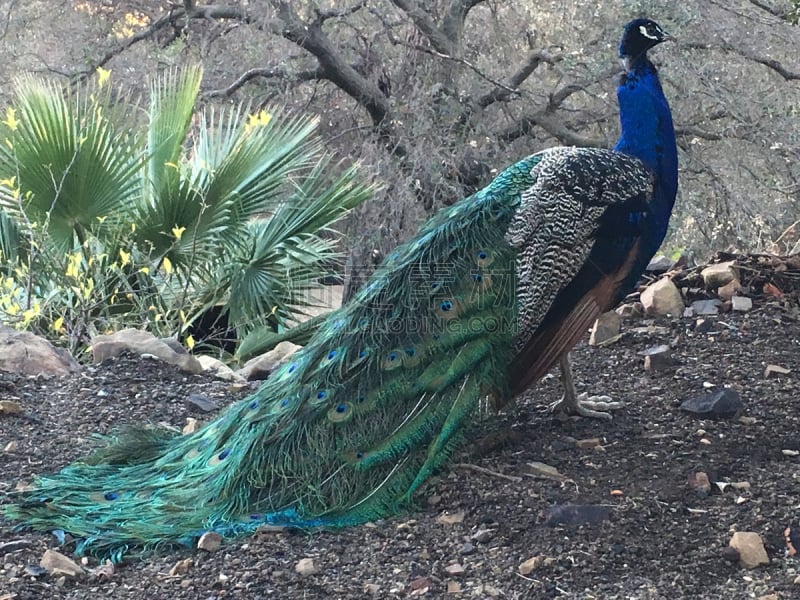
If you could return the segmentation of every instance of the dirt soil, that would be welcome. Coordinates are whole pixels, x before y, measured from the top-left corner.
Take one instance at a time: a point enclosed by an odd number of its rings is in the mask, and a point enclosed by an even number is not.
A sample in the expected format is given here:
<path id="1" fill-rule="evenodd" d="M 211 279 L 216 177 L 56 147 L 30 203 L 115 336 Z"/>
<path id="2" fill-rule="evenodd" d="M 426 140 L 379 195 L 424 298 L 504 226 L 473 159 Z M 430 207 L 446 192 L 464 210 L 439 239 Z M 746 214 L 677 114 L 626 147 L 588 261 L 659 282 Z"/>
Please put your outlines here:
<path id="1" fill-rule="evenodd" d="M 483 425 L 475 438 L 486 437 L 420 493 L 418 509 L 378 523 L 336 532 L 268 532 L 227 542 L 217 553 L 181 549 L 121 565 L 109 579 L 88 575 L 76 580 L 32 575 L 45 549 L 60 547 L 54 535 L 12 531 L 8 523 L 0 523 L 0 544 L 25 539 L 21 548 L 0 553 L 0 599 L 69 598 L 215 599 L 220 598 L 342 599 L 381 598 L 593 598 L 602 599 L 711 598 L 742 599 L 774 594 L 779 598 L 800 598 L 800 556 L 787 557 L 783 531 L 800 520 L 800 325 L 796 312 L 759 300 L 751 312 L 710 317 L 712 328 L 701 335 L 694 331 L 695 319 L 625 321 L 623 339 L 605 348 L 578 347 L 574 361 L 579 387 L 626 401 L 612 422 L 554 419 L 545 409 L 560 394 L 557 378 L 550 376 L 523 400 L 515 413 Z M 55 470 L 87 452 L 94 432 L 107 432 L 120 424 L 147 421 L 182 427 L 188 417 L 211 418 L 185 401 L 191 393 L 203 394 L 223 405 L 247 394 L 223 382 L 181 374 L 152 360 L 125 357 L 88 369 L 72 379 L 25 379 L 10 375 L 0 376 L 0 394 L 23 403 L 25 416 L 0 416 L 0 493 L 37 473 Z M 702 393 L 712 386 L 736 388 L 744 401 L 743 419 L 702 420 L 678 409 L 680 401 Z M 722 553 L 735 530 L 758 532 L 771 559 L 768 566 L 746 571 Z M 547 525 L 544 514 L 550 507 L 567 504 L 601 505 L 609 508 L 609 517 L 589 526 Z M 644 371 L 641 350 L 662 343 L 672 344 L 677 366 L 651 374 Z M 562 482 L 531 476 L 530 462 L 546 463 L 569 479 Z M 713 484 L 706 496 L 689 485 L 692 474 L 703 471 Z M 185 575 L 168 576 L 171 567 L 187 557 L 194 563 Z M 519 564 L 539 555 L 543 564 L 523 577 Z M 311 558 L 317 573 L 303 576 L 294 567 L 304 558 Z M 764 378 L 768 363 L 791 369 L 791 374 Z M 748 482 L 749 489 L 718 488 L 713 482 Z M 601 446 L 583 448 L 574 441 L 599 437 Z M 1 451 L 12 440 L 17 449 Z"/>

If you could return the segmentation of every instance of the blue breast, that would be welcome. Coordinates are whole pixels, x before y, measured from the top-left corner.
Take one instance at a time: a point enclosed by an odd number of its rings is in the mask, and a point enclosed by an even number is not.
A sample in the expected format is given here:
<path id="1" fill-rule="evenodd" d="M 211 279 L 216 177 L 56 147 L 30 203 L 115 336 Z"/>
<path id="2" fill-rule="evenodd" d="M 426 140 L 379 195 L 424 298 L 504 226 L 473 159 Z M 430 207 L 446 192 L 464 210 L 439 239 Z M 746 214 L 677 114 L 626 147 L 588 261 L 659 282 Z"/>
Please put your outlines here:
<path id="1" fill-rule="evenodd" d="M 634 219 L 644 219 L 644 234 L 640 250 L 643 261 L 647 261 L 659 247 L 665 238 L 678 187 L 678 165 L 677 148 L 672 119 L 668 103 L 663 93 L 656 70 L 649 60 L 644 60 L 623 76 L 617 90 L 620 112 L 621 134 L 614 150 L 639 158 L 655 176 L 654 194 L 649 203 L 649 211 L 646 215 L 630 216 Z"/>

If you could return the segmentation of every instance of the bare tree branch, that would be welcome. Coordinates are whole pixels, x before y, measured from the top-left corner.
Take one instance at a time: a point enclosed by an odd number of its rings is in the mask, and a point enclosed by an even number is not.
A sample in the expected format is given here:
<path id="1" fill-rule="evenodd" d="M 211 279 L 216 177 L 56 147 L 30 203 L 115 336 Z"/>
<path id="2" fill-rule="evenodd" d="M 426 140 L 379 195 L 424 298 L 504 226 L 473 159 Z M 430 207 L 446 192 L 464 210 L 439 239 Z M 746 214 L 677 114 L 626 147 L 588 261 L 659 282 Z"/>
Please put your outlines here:
<path id="1" fill-rule="evenodd" d="M 494 89 L 480 97 L 477 102 L 478 106 L 485 108 L 494 103 L 500 101 L 505 101 L 517 92 L 517 88 L 543 63 L 554 64 L 564 58 L 559 55 L 553 56 L 546 50 L 540 49 L 530 53 L 526 61 L 509 79 L 507 84 L 496 86 Z"/>
<path id="2" fill-rule="evenodd" d="M 442 23 L 441 32 L 455 45 L 460 45 L 465 21 L 470 10 L 485 0 L 452 0 Z"/>
<path id="3" fill-rule="evenodd" d="M 443 55 L 451 56 L 456 54 L 457 46 L 452 39 L 451 39 L 436 26 L 429 14 L 420 8 L 414 0 L 391 0 L 395 5 L 406 13 L 418 29 L 424 34 L 431 44 L 435 51 Z"/>
<path id="4" fill-rule="evenodd" d="M 366 6 L 366 0 L 362 0 L 351 7 L 334 9 L 321 9 L 315 6 L 314 11 L 318 17 L 314 21 L 320 24 L 329 19 L 336 18 L 341 18 L 352 15 L 362 9 Z"/>
<path id="5" fill-rule="evenodd" d="M 543 110 L 527 114 L 515 123 L 499 132 L 496 136 L 498 140 L 509 142 L 529 134 L 534 127 L 539 127 L 563 144 L 584 147 L 608 147 L 607 140 L 582 135 L 569 128 L 547 110 Z"/>
<path id="6" fill-rule="evenodd" d="M 292 79 L 296 81 L 309 81 L 323 79 L 324 75 L 321 69 L 312 69 L 291 74 L 285 67 L 271 67 L 267 68 L 253 68 L 246 71 L 227 87 L 217 90 L 212 90 L 205 93 L 205 97 L 229 97 L 237 91 L 248 82 L 258 78 L 264 78 L 268 79 L 273 78 Z"/>
<path id="7" fill-rule="evenodd" d="M 285 0 L 273 0 L 273 4 L 276 8 L 282 24 L 273 30 L 313 55 L 319 63 L 320 76 L 330 81 L 350 96 L 367 111 L 380 135 L 388 141 L 388 145 L 396 156 L 406 155 L 405 149 L 397 143 L 397 137 L 394 133 L 390 117 L 391 107 L 386 97 L 375 83 L 366 78 L 350 65 L 322 30 L 320 23 L 306 24 L 294 13 L 289 2 Z"/>
<path id="8" fill-rule="evenodd" d="M 756 62 L 765 66 L 779 74 L 782 78 L 788 81 L 796 80 L 800 80 L 800 72 L 794 71 L 787 68 L 780 62 L 776 60 L 758 55 L 748 50 L 733 45 L 726 42 L 717 47 L 723 50 L 737 54 L 746 59 Z M 716 46 L 702 42 L 690 42 L 681 45 L 687 48 L 709 50 Z"/>

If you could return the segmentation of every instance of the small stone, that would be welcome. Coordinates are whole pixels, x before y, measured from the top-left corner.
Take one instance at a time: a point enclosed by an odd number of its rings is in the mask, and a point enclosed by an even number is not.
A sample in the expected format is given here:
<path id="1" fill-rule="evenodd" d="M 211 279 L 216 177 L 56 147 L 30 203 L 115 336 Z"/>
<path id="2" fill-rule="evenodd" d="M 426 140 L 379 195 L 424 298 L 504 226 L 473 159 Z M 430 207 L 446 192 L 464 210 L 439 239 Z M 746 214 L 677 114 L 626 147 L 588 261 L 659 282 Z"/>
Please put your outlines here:
<path id="1" fill-rule="evenodd" d="M 464 521 L 465 514 L 464 511 L 460 511 L 453 513 L 445 513 L 437 517 L 436 520 L 437 523 L 449 525 L 460 523 Z"/>
<path id="2" fill-rule="evenodd" d="M 634 302 L 630 303 L 623 304 L 616 308 L 615 312 L 623 318 L 638 318 L 644 315 L 642 304 L 638 302 Z"/>
<path id="3" fill-rule="evenodd" d="M 769 564 L 769 558 L 767 554 L 762 540 L 759 534 L 755 532 L 735 532 L 730 540 L 729 545 L 737 550 L 740 555 L 739 562 L 742 567 L 748 569 L 754 569 L 760 566 Z"/>
<path id="4" fill-rule="evenodd" d="M 179 576 L 186 575 L 194 564 L 193 560 L 191 558 L 187 558 L 177 562 L 176 564 L 172 566 L 168 573 L 171 576 Z"/>
<path id="5" fill-rule="evenodd" d="M 764 379 L 768 378 L 783 375 L 787 375 L 791 373 L 790 369 L 778 365 L 770 364 L 765 368 L 764 375 Z"/>
<path id="6" fill-rule="evenodd" d="M 181 432 L 186 435 L 196 432 L 199 428 L 199 422 L 196 418 L 190 417 L 186 417 L 186 426 L 185 424 Z"/>
<path id="7" fill-rule="evenodd" d="M 695 315 L 700 316 L 707 316 L 719 314 L 722 302 L 718 299 L 709 299 L 705 300 L 699 300 L 692 302 L 691 307 Z"/>
<path id="8" fill-rule="evenodd" d="M 723 388 L 683 401 L 680 406 L 680 409 L 699 417 L 728 419 L 736 417 L 743 408 L 743 404 L 739 395 L 736 391 L 730 388 Z"/>
<path id="9" fill-rule="evenodd" d="M 488 529 L 480 529 L 470 537 L 471 540 L 480 543 L 485 543 L 491 540 L 495 535 L 495 531 Z"/>
<path id="10" fill-rule="evenodd" d="M 13 440 L 9 442 L 8 442 L 4 448 L 4 453 L 12 453 L 16 451 L 18 447 L 18 445 L 17 441 Z"/>
<path id="11" fill-rule="evenodd" d="M 664 277 L 647 287 L 640 295 L 640 300 L 644 308 L 645 314 L 652 315 L 663 315 L 680 316 L 683 314 L 684 306 L 682 297 L 679 290 L 672 281 L 668 277 Z"/>
<path id="12" fill-rule="evenodd" d="M 675 264 L 673 260 L 664 255 L 657 255 L 651 259 L 646 268 L 646 272 L 666 272 Z"/>
<path id="13" fill-rule="evenodd" d="M 363 587 L 364 591 L 367 593 L 374 595 L 379 593 L 381 588 L 379 584 L 373 583 L 365 583 Z"/>
<path id="14" fill-rule="evenodd" d="M 468 543 L 463 544 L 459 550 L 459 554 L 464 555 L 470 555 L 474 553 L 475 551 L 475 547 L 472 543 L 466 542 Z"/>
<path id="15" fill-rule="evenodd" d="M 542 556 L 535 556 L 528 559 L 519 565 L 518 570 L 521 575 L 526 576 L 535 570 L 542 566 L 544 559 Z"/>
<path id="16" fill-rule="evenodd" d="M 732 563 L 740 561 L 740 554 L 738 550 L 730 546 L 728 546 L 722 549 L 721 554 L 722 558 Z"/>
<path id="17" fill-rule="evenodd" d="M 710 331 L 713 327 L 713 323 L 711 320 L 699 318 L 695 321 L 694 332 L 697 334 L 704 334 Z"/>
<path id="18" fill-rule="evenodd" d="M 796 576 L 793 582 L 796 585 L 800 586 L 800 575 Z"/>
<path id="19" fill-rule="evenodd" d="M 724 301 L 728 301 L 732 299 L 742 288 L 740 283 L 738 279 L 735 278 L 729 282 L 725 285 L 717 289 L 717 295 L 720 299 Z"/>
<path id="20" fill-rule="evenodd" d="M 620 497 L 624 496 L 624 491 L 619 489 L 612 489 L 609 494 L 613 497 Z"/>
<path id="21" fill-rule="evenodd" d="M 695 490 L 704 497 L 710 493 L 711 489 L 711 484 L 707 474 L 703 471 L 692 473 L 689 477 L 689 484 L 691 488 Z"/>
<path id="22" fill-rule="evenodd" d="M 779 598 L 778 594 L 774 593 L 769 593 L 771 594 L 766 594 L 758 597 L 758 600 L 779 600 Z"/>
<path id="23" fill-rule="evenodd" d="M 601 446 L 602 441 L 601 438 L 594 437 L 596 438 L 589 438 L 577 440 L 575 442 L 575 447 L 579 449 L 590 449 L 595 448 Z"/>
<path id="24" fill-rule="evenodd" d="M 312 558 L 303 558 L 296 563 L 295 567 L 295 571 L 302 576 L 310 576 L 315 574 L 319 572 L 319 570 L 315 564 Z"/>
<path id="25" fill-rule="evenodd" d="M 22 406 L 18 402 L 7 400 L 0 400 L 0 415 L 14 415 L 22 413 Z"/>
<path id="26" fill-rule="evenodd" d="M 621 317 L 614 311 L 610 311 L 600 315 L 596 320 L 592 328 L 589 341 L 589 345 L 596 346 L 610 343 L 616 339 L 620 332 L 621 326 Z"/>
<path id="27" fill-rule="evenodd" d="M 445 571 L 448 575 L 453 576 L 461 576 L 465 574 L 466 570 L 461 564 L 457 563 L 453 563 L 445 567 Z"/>
<path id="28" fill-rule="evenodd" d="M 79 565 L 66 556 L 52 549 L 47 549 L 40 561 L 40 566 L 46 570 L 50 574 L 55 576 L 76 577 L 84 573 L 84 569 Z"/>
<path id="29" fill-rule="evenodd" d="M 29 564 L 25 566 L 24 571 L 26 574 L 37 579 L 47 574 L 47 570 L 41 566 Z"/>
<path id="30" fill-rule="evenodd" d="M 446 590 L 448 594 L 457 594 L 461 592 L 461 587 L 460 583 L 456 581 L 451 580 L 447 581 Z"/>
<path id="31" fill-rule="evenodd" d="M 103 580 L 108 580 L 112 579 L 115 573 L 115 569 L 114 565 L 110 560 L 106 560 L 104 563 L 98 566 L 90 571 L 93 577 Z"/>
<path id="32" fill-rule="evenodd" d="M 412 591 L 412 595 L 421 595 L 427 592 L 430 588 L 432 584 L 431 578 L 426 576 L 422 576 L 417 578 L 409 583 L 409 587 Z"/>
<path id="33" fill-rule="evenodd" d="M 558 525 L 576 526 L 587 524 L 597 524 L 610 518 L 610 507 L 605 505 L 568 505 L 558 505 L 551 507 L 545 511 L 545 525 L 549 527 L 554 527 Z"/>
<path id="34" fill-rule="evenodd" d="M 644 363 L 644 367 L 647 372 L 654 372 L 664 370 L 674 366 L 674 361 L 672 357 L 670 345 L 658 345 L 646 349 L 641 353 L 645 356 Z"/>
<path id="35" fill-rule="evenodd" d="M 800 451 L 792 449 L 782 449 L 782 454 L 786 456 L 797 457 L 795 456 L 800 456 Z"/>
<path id="36" fill-rule="evenodd" d="M 226 575 L 223 573 L 219 573 L 218 576 L 218 581 L 223 584 L 228 582 L 230 578 Z"/>
<path id="37" fill-rule="evenodd" d="M 220 547 L 222 543 L 222 536 L 218 533 L 211 531 L 209 531 L 202 534 L 197 543 L 197 548 L 210 552 L 216 552 Z"/>
<path id="38" fill-rule="evenodd" d="M 210 412 L 218 409 L 218 403 L 203 394 L 192 393 L 186 398 L 186 403 L 199 409 L 204 412 Z"/>
<path id="39" fill-rule="evenodd" d="M 727 261 L 720 263 L 710 265 L 701 271 L 701 277 L 703 278 L 706 288 L 712 290 L 717 289 L 729 283 L 738 277 L 734 265 L 734 261 Z"/>
<path id="40" fill-rule="evenodd" d="M 752 299 L 742 296 L 733 296 L 731 299 L 731 307 L 733 311 L 740 312 L 747 312 L 751 310 L 753 306 Z"/>

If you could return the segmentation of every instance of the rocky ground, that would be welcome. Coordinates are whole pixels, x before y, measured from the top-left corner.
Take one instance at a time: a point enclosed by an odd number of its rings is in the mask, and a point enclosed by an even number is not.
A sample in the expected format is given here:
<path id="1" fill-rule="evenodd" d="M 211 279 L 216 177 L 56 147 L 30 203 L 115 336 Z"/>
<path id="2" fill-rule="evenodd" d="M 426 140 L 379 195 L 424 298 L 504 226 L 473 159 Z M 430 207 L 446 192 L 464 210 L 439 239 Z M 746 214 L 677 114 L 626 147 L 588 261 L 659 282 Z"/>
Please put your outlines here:
<path id="1" fill-rule="evenodd" d="M 60 547 L 55 536 L 12 531 L 8 523 L 0 523 L 0 599 L 69 598 L 213 599 L 218 598 L 507 598 L 655 599 L 660 598 L 800 598 L 800 555 L 787 556 L 784 532 L 788 525 L 800 526 L 800 312 L 793 301 L 756 293 L 752 310 L 711 316 L 698 330 L 696 316 L 673 319 L 632 318 L 625 321 L 621 338 L 605 347 L 579 346 L 573 359 L 580 387 L 626 401 L 612 422 L 554 419 L 544 408 L 559 395 L 558 381 L 551 376 L 520 402 L 517 411 L 482 426 L 475 443 L 421 493 L 418 510 L 381 522 L 338 532 L 266 532 L 226 543 L 216 552 L 182 549 L 125 564 L 111 571 L 62 578 L 44 573 L 37 567 L 46 549 Z M 201 420 L 214 416 L 186 399 L 196 393 L 223 406 L 250 391 L 201 375 L 187 375 L 153 360 L 122 356 L 61 380 L 0 375 L 0 398 L 21 403 L 22 415 L 0 415 L 0 493 L 37 473 L 51 471 L 86 453 L 92 432 L 107 432 L 120 424 L 147 421 L 183 427 L 188 416 Z M 740 415 L 726 419 L 703 419 L 678 409 L 683 400 L 724 386 L 737 391 L 745 405 Z M 746 570 L 726 548 L 734 531 L 755 531 L 763 541 L 770 564 Z M 670 344 L 674 365 L 650 372 L 644 370 L 642 351 L 659 344 Z M 586 523 L 556 523 L 553 507 L 591 505 Z M 764 374 L 770 364 L 784 370 Z"/>

